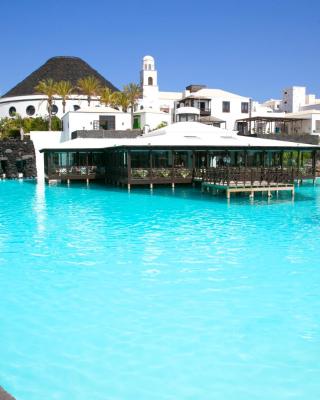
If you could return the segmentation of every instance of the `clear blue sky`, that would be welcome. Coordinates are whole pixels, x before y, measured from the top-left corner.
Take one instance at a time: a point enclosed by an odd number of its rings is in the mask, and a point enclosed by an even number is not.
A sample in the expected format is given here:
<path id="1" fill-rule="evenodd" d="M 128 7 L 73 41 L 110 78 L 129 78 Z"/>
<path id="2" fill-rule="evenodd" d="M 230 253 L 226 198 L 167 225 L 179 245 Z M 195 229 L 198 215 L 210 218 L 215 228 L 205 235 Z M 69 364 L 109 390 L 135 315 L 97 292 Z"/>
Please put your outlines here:
<path id="1" fill-rule="evenodd" d="M 138 82 L 142 55 L 150 54 L 155 57 L 159 74 L 159 85 L 161 90 L 179 91 L 191 83 L 202 83 L 210 87 L 220 88 L 261 100 L 279 97 L 281 88 L 290 85 L 306 85 L 309 92 L 320 95 L 320 0 L 270 0 L 266 1 L 254 0 L 201 0 L 164 0 L 158 1 L 148 0 L 120 1 L 96 0 L 0 0 L 1 22 L 0 95 L 9 89 L 52 56 L 61 55 L 71 55 L 81 57 L 117 86 L 133 81 Z"/>

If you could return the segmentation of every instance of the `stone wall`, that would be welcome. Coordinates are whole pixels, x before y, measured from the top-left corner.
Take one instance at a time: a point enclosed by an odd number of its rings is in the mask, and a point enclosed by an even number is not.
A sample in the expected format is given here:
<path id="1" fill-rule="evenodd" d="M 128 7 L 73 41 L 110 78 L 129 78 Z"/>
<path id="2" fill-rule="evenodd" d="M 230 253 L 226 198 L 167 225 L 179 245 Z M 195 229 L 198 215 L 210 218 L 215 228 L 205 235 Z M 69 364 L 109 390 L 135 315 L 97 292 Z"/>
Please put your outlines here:
<path id="1" fill-rule="evenodd" d="M 142 131 L 138 129 L 133 129 L 135 130 L 80 130 L 72 132 L 71 139 L 82 138 L 135 138 L 142 134 L 143 132 Z"/>
<path id="2" fill-rule="evenodd" d="M 33 143 L 31 140 L 9 139 L 5 140 L 0 140 L 0 177 L 2 177 L 5 173 L 5 177 L 9 179 L 14 179 L 19 177 L 19 172 L 22 172 L 24 178 L 34 178 L 37 174 L 36 170 L 35 151 Z"/>

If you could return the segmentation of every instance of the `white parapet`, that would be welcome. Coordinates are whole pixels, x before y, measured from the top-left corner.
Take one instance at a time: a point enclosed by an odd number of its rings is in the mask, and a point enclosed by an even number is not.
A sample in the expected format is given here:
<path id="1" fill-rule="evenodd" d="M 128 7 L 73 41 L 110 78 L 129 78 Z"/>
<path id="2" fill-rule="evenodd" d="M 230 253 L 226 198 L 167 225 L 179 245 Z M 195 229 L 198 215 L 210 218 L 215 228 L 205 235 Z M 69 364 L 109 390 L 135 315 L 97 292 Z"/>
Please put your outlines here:
<path id="1" fill-rule="evenodd" d="M 53 147 L 61 143 L 62 139 L 62 131 L 31 131 L 30 134 L 30 138 L 33 142 L 35 150 L 36 159 L 37 179 L 38 182 L 43 182 L 45 177 L 44 170 L 44 155 L 39 151 L 48 146 Z"/>

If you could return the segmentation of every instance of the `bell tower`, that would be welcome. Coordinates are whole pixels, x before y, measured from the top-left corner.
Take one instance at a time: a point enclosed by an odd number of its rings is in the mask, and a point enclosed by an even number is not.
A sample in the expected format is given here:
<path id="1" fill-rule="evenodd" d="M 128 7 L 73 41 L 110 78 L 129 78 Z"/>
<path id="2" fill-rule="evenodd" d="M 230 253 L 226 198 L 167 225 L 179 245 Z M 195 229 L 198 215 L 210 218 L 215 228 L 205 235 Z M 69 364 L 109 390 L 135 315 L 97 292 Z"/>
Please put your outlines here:
<path id="1" fill-rule="evenodd" d="M 155 68 L 155 62 L 153 56 L 145 56 L 142 61 L 142 69 L 140 75 L 140 83 L 143 93 L 143 106 L 146 108 L 159 109 L 158 103 L 159 99 L 159 91 L 157 79 L 157 72 Z"/>

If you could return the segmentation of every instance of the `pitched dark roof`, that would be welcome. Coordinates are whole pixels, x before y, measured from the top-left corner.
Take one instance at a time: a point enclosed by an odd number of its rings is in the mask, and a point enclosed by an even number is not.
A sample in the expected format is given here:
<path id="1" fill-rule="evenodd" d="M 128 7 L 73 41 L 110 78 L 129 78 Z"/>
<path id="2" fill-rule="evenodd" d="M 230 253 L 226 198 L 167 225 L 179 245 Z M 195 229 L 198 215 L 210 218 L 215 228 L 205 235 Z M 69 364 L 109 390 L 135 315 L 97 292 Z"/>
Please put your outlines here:
<path id="1" fill-rule="evenodd" d="M 77 57 L 63 56 L 58 56 L 49 59 L 46 63 L 32 73 L 1 97 L 9 97 L 31 95 L 36 93 L 35 88 L 40 81 L 46 79 L 52 79 L 56 81 L 66 80 L 71 82 L 75 86 L 78 80 L 83 77 L 92 76 L 96 77 L 101 83 L 101 85 L 109 88 L 114 91 L 118 90 L 112 83 L 107 80 L 82 59 Z"/>

